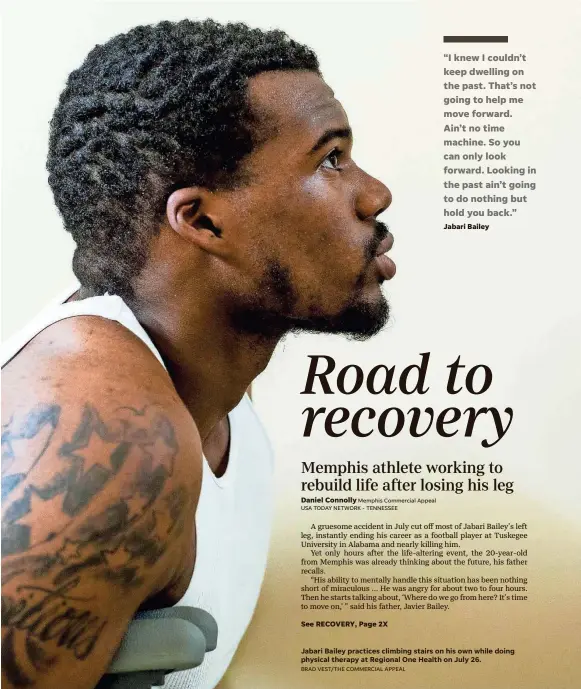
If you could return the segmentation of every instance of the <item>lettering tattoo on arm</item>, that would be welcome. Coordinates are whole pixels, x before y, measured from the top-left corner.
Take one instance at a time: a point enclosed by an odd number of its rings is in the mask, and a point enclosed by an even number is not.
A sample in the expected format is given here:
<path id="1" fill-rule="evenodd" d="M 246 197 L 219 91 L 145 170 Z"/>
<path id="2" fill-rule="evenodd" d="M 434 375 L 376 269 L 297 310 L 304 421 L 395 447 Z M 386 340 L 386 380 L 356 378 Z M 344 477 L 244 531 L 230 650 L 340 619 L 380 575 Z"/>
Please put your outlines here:
<path id="1" fill-rule="evenodd" d="M 140 410 L 121 406 L 105 421 L 93 405 L 86 404 L 70 437 L 58 441 L 61 407 L 42 403 L 18 420 L 11 418 L 2 432 L 2 534 L 3 546 L 2 585 L 10 584 L 10 594 L 2 593 L 2 626 L 4 630 L 2 664 L 6 677 L 17 687 L 34 686 L 41 675 L 58 662 L 57 649 L 66 649 L 81 662 L 90 655 L 106 627 L 108 619 L 99 613 L 98 597 L 86 594 L 88 581 L 111 584 L 121 595 L 143 585 L 145 569 L 155 564 L 167 549 L 168 535 L 183 532 L 189 497 L 186 485 L 165 485 L 172 475 L 179 447 L 171 421 L 154 405 Z"/>

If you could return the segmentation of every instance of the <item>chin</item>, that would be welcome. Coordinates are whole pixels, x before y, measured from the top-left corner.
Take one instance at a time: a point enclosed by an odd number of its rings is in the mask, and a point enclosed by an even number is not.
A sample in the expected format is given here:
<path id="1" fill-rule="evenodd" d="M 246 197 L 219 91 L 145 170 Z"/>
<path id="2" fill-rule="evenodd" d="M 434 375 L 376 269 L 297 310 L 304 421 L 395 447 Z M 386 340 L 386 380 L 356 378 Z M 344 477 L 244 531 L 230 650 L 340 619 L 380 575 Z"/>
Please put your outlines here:
<path id="1" fill-rule="evenodd" d="M 305 331 L 319 333 L 327 333 L 342 334 L 352 339 L 360 341 L 367 340 L 380 332 L 388 322 L 390 314 L 389 304 L 382 293 L 380 298 L 373 302 L 363 301 L 350 304 L 337 314 L 332 316 L 318 315 L 296 322 L 292 329 L 294 332 Z"/>
<path id="2" fill-rule="evenodd" d="M 388 303 L 377 282 L 371 295 L 365 285 L 366 274 L 362 273 L 355 284 L 351 298 L 339 312 L 329 314 L 323 306 L 313 306 L 305 313 L 297 313 L 298 291 L 292 283 L 290 270 L 273 261 L 268 265 L 259 288 L 252 295 L 242 299 L 233 297 L 233 307 L 230 313 L 232 325 L 240 332 L 268 338 L 278 338 L 289 332 L 333 333 L 342 334 L 354 340 L 366 340 L 379 333 L 389 320 L 390 311 Z"/>

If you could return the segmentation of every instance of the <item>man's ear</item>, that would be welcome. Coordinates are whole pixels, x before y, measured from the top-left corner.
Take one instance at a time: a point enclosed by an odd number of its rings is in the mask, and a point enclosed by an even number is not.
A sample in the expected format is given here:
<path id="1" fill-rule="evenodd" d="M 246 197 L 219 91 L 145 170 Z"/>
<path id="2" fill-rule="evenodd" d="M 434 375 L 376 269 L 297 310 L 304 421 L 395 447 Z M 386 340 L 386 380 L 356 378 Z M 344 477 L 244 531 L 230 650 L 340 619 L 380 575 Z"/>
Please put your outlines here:
<path id="1" fill-rule="evenodd" d="M 202 249 L 211 253 L 220 253 L 226 248 L 218 240 L 223 236 L 218 211 L 218 204 L 212 192 L 202 187 L 188 187 L 175 190 L 167 200 L 166 209 L 167 220 L 174 231 L 188 241 L 197 245 Z"/>

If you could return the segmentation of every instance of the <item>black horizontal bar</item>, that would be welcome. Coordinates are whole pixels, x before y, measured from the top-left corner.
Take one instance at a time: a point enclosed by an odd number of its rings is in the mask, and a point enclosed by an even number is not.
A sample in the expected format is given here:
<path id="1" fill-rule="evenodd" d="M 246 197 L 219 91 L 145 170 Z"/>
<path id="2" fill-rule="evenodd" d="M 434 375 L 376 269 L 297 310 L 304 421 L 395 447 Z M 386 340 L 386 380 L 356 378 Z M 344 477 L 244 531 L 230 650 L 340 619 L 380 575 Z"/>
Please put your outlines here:
<path id="1" fill-rule="evenodd" d="M 443 36 L 443 43 L 508 43 L 508 36 Z"/>

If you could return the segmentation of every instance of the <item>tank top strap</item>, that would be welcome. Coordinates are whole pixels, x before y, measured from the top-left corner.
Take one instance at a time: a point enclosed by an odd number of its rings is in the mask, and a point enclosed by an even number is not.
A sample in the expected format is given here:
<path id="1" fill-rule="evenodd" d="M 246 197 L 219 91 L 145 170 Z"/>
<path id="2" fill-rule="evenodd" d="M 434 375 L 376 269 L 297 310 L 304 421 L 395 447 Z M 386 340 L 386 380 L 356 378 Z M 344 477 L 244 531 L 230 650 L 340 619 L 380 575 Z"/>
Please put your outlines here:
<path id="1" fill-rule="evenodd" d="M 70 288 L 41 312 L 21 330 L 2 344 L 0 359 L 2 366 L 6 364 L 29 342 L 37 335 L 51 325 L 67 318 L 78 316 L 99 316 L 116 321 L 128 329 L 144 342 L 164 367 L 164 362 L 152 341 L 133 313 L 120 296 L 107 294 L 88 298 L 82 300 L 62 303 L 78 289 L 78 285 Z"/>

